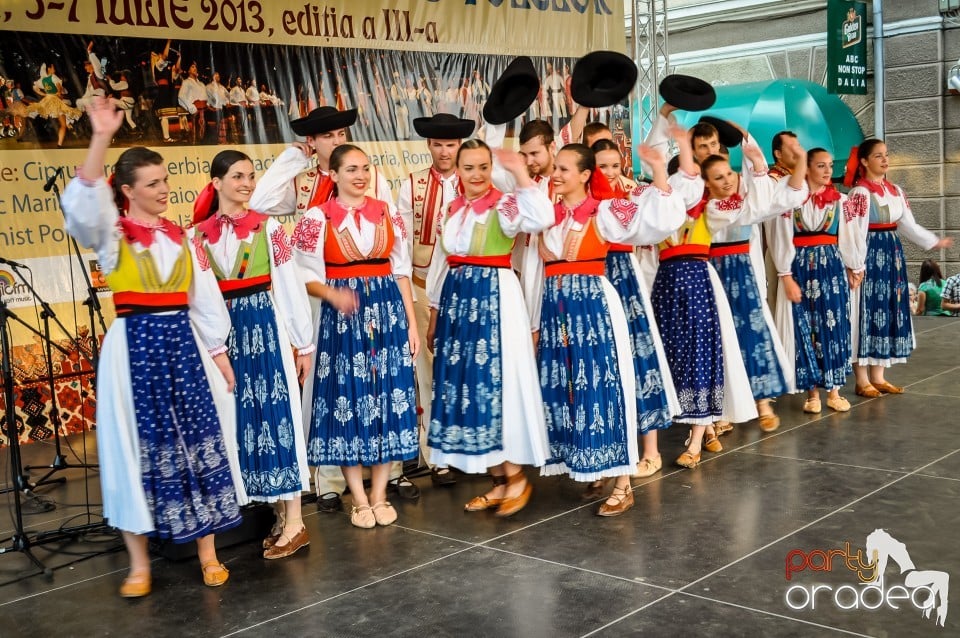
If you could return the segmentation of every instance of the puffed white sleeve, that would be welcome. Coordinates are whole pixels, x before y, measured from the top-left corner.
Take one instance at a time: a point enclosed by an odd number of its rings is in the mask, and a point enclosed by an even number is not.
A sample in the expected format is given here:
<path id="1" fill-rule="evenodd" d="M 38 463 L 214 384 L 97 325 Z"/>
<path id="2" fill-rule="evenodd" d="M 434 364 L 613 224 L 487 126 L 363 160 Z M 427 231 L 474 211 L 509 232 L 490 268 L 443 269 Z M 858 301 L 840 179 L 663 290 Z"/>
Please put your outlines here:
<path id="1" fill-rule="evenodd" d="M 510 172 L 503 168 L 494 155 L 491 179 L 495 187 L 503 193 L 513 193 L 516 189 L 516 180 Z M 483 137 L 488 146 L 492 149 L 501 149 L 505 140 L 506 130 L 506 124 L 500 124 L 496 125 L 485 123 L 483 130 Z"/>
<path id="2" fill-rule="evenodd" d="M 800 207 L 809 196 L 809 189 L 805 181 L 799 189 L 791 186 L 788 179 L 774 180 L 769 177 L 765 167 L 760 170 L 745 171 L 743 175 L 746 191 L 742 216 L 737 222 L 743 225 L 758 223 L 782 214 Z"/>
<path id="3" fill-rule="evenodd" d="M 197 331 L 201 342 L 212 357 L 227 351 L 226 342 L 231 326 L 231 320 L 212 268 L 199 236 L 191 228 L 188 232 L 188 248 L 193 264 L 193 274 L 188 292 L 189 314 L 190 319 Z"/>
<path id="4" fill-rule="evenodd" d="M 536 185 L 519 189 L 516 193 L 504 195 L 497 204 L 497 211 L 501 228 L 507 237 L 513 238 L 522 233 L 538 233 L 550 227 L 554 220 L 554 207 L 547 196 Z"/>
<path id="5" fill-rule="evenodd" d="M 257 183 L 249 204 L 250 208 L 265 214 L 276 215 L 286 215 L 295 212 L 297 195 L 294 182 L 294 178 L 311 167 L 311 162 L 298 148 L 291 146 L 283 151 L 263 174 Z"/>
<path id="6" fill-rule="evenodd" d="M 669 157 L 670 143 L 670 132 L 671 118 L 666 117 L 659 112 L 644 142 L 647 146 L 650 146 L 664 157 Z M 645 163 L 643 166 L 645 171 L 650 174 L 649 168 Z"/>
<path id="7" fill-rule="evenodd" d="M 529 239 L 529 244 L 523 252 L 523 261 L 521 271 L 521 285 L 530 320 L 531 333 L 540 330 L 540 321 L 544 290 L 544 265 L 539 253 L 540 234 L 530 234 Z"/>
<path id="8" fill-rule="evenodd" d="M 682 226 L 686 218 L 686 208 L 680 195 L 674 191 L 665 192 L 652 185 L 642 185 L 633 190 L 630 200 L 614 199 L 601 201 L 598 211 L 597 220 L 598 229 L 602 237 L 610 242 L 635 245 L 646 245 L 655 244 L 665 239 Z"/>
<path id="9" fill-rule="evenodd" d="M 403 220 L 406 228 L 412 231 L 413 227 L 413 194 L 412 179 L 409 175 L 401 185 L 397 202 L 397 209 L 398 213 Z M 412 252 L 413 237 L 411 232 L 409 232 L 408 242 L 411 244 L 409 248 Z"/>
<path id="10" fill-rule="evenodd" d="M 428 303 L 431 308 L 439 308 L 440 299 L 444 282 L 449 270 L 449 265 L 447 261 L 447 252 L 445 248 L 442 233 L 442 220 L 438 220 L 437 227 L 437 236 L 433 254 L 426 279 L 426 290 Z"/>
<path id="11" fill-rule="evenodd" d="M 393 225 L 395 239 L 389 259 L 394 277 L 412 277 L 412 263 L 410 245 L 410 231 L 392 202 L 385 202 L 388 208 L 388 214 Z"/>
<path id="12" fill-rule="evenodd" d="M 116 268 L 118 258 L 120 233 L 117 227 L 119 214 L 115 204 L 113 191 L 102 176 L 93 183 L 78 177 L 71 180 L 65 189 L 60 202 L 65 215 L 65 229 L 79 244 L 96 252 L 101 270 L 106 275 Z"/>
<path id="13" fill-rule="evenodd" d="M 279 311 L 285 322 L 285 326 L 293 346 L 297 348 L 299 354 L 309 354 L 316 348 L 312 343 L 312 319 L 309 299 L 306 293 L 306 289 L 293 258 L 293 247 L 284 227 L 275 220 L 269 219 L 266 227 L 271 248 L 271 282 L 274 299 Z"/>
<path id="14" fill-rule="evenodd" d="M 867 251 L 867 239 L 869 224 L 869 197 L 866 190 L 860 187 L 856 187 L 841 199 L 843 216 L 838 231 L 838 247 L 841 258 L 845 266 L 855 272 L 864 271 Z"/>
<path id="15" fill-rule="evenodd" d="M 940 239 L 937 235 L 922 226 L 918 223 L 913 215 L 909 202 L 904 192 L 897 186 L 897 190 L 902 201 L 903 212 L 902 216 L 898 221 L 897 231 L 913 243 L 927 251 L 932 250 Z"/>
<path id="16" fill-rule="evenodd" d="M 692 175 L 680 170 L 668 178 L 668 183 L 673 190 L 679 194 L 683 201 L 686 210 L 688 210 L 697 204 L 702 198 L 704 194 L 705 184 L 702 178 L 698 175 Z"/>
<path id="17" fill-rule="evenodd" d="M 792 265 L 796 254 L 796 250 L 793 244 L 794 226 L 792 214 L 784 213 L 766 222 L 766 226 L 769 248 L 778 276 L 784 276 L 792 273 Z M 805 206 L 814 206 L 811 201 Z"/>
<path id="18" fill-rule="evenodd" d="M 379 169 L 377 169 L 376 174 L 377 182 L 376 195 L 379 200 L 387 202 L 393 206 L 395 206 L 395 199 L 390 184 Z M 412 226 L 408 226 L 408 228 L 412 228 Z"/>
<path id="19" fill-rule="evenodd" d="M 301 279 L 304 284 L 315 283 L 326 283 L 324 252 L 325 227 L 326 221 L 324 214 L 317 206 L 308 210 L 297 222 L 291 240 L 295 262 Z"/>

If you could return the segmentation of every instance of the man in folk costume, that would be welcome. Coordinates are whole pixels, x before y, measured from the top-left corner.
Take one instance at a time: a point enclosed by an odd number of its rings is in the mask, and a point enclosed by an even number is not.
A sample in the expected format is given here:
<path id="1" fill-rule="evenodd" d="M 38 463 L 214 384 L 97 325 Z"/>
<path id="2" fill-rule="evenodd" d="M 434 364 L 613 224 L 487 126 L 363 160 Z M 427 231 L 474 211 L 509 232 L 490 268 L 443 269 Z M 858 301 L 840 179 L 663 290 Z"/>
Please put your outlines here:
<path id="1" fill-rule="evenodd" d="M 425 138 L 432 158 L 432 166 L 412 173 L 401 185 L 398 202 L 398 210 L 407 228 L 413 230 L 409 235 L 412 257 L 416 320 L 422 343 L 426 344 L 426 334 L 429 323 L 429 306 L 426 293 L 426 280 L 437 239 L 437 229 L 442 213 L 459 194 L 456 167 L 456 156 L 462 140 L 473 133 L 475 122 L 446 113 L 439 113 L 431 117 L 416 118 L 412 123 L 417 134 Z M 419 409 L 424 423 L 429 422 L 431 411 L 433 357 L 428 347 L 416 361 Z M 456 482 L 454 475 L 448 468 L 432 467 L 431 477 L 435 485 L 450 485 Z M 420 440 L 423 455 L 429 462 L 426 432 L 422 432 Z"/>
<path id="2" fill-rule="evenodd" d="M 271 215 L 301 215 L 310 208 L 324 203 L 333 197 L 334 183 L 329 174 L 329 158 L 336 147 L 348 141 L 347 129 L 356 122 L 357 109 L 341 110 L 328 106 L 322 106 L 310 112 L 307 116 L 289 122 L 295 134 L 305 137 L 305 142 L 295 142 L 281 153 L 259 180 L 250 202 L 251 209 Z M 374 174 L 367 195 L 378 200 L 393 203 L 393 197 L 388 183 L 381 173 L 371 166 L 371 170 Z"/>
<path id="3" fill-rule="evenodd" d="M 250 201 L 250 209 L 272 215 L 294 215 L 298 218 L 309 209 L 331 200 L 334 193 L 334 182 L 329 173 L 330 156 L 336 147 L 347 142 L 347 128 L 356 123 L 357 109 L 339 110 L 330 106 L 321 106 L 311 111 L 307 116 L 289 122 L 295 134 L 305 137 L 305 142 L 295 142 L 281 153 L 259 180 Z M 322 466 L 317 468 L 315 478 L 319 510 L 327 512 L 339 511 L 342 507 L 341 496 L 347 486 L 339 466 Z M 402 498 L 413 499 L 419 497 L 419 489 L 402 474 L 402 463 L 391 464 L 390 487 L 397 490 Z M 372 176 L 367 196 L 393 205 L 393 197 L 388 183 L 381 173 L 371 166 Z"/>

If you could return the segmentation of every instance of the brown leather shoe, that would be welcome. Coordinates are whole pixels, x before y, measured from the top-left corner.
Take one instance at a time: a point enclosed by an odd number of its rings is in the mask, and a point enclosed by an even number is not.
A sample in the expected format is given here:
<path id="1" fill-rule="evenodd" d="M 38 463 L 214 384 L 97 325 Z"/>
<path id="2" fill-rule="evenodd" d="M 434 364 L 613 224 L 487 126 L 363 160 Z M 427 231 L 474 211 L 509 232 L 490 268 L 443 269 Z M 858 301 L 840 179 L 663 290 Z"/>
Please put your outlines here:
<path id="1" fill-rule="evenodd" d="M 760 430 L 767 433 L 777 430 L 780 425 L 780 417 L 772 413 L 765 415 L 760 415 L 758 419 Z"/>
<path id="2" fill-rule="evenodd" d="M 152 580 L 150 574 L 129 576 L 124 580 L 119 590 L 120 597 L 130 598 L 143 597 L 151 593 Z"/>
<path id="3" fill-rule="evenodd" d="M 828 407 L 837 412 L 848 412 L 851 407 L 849 401 L 843 397 L 839 396 L 833 398 L 827 397 L 827 403 Z"/>
<path id="4" fill-rule="evenodd" d="M 472 499 L 464 506 L 464 510 L 470 512 L 484 511 L 490 509 L 496 508 L 502 503 L 504 499 L 489 498 L 485 495 L 480 495 Z M 507 484 L 507 477 L 502 475 L 491 475 L 491 479 L 495 488 Z"/>
<path id="5" fill-rule="evenodd" d="M 715 432 L 718 437 L 727 434 L 733 430 L 733 426 L 730 422 L 726 421 L 716 421 L 713 426 Z"/>
<path id="6" fill-rule="evenodd" d="M 603 494 L 605 490 L 605 480 L 602 479 L 588 484 L 581 496 L 581 499 L 585 501 L 592 501 L 600 498 Z"/>
<path id="7" fill-rule="evenodd" d="M 373 505 L 372 510 L 377 524 L 383 526 L 387 526 L 396 522 L 398 515 L 395 509 L 388 500 Z"/>
<path id="8" fill-rule="evenodd" d="M 223 585 L 229 578 L 229 572 L 223 564 L 214 560 L 202 564 L 201 567 L 204 584 L 211 587 L 215 587 Z"/>
<path id="9" fill-rule="evenodd" d="M 703 448 L 712 453 L 717 453 L 722 451 L 723 447 L 716 434 L 710 435 L 712 434 L 704 433 Z"/>
<path id="10" fill-rule="evenodd" d="M 880 383 L 874 383 L 872 384 L 874 388 L 882 393 L 895 394 L 904 394 L 904 388 L 902 387 L 893 385 L 885 381 Z"/>
<path id="11" fill-rule="evenodd" d="M 646 478 L 651 476 L 662 469 L 662 459 L 659 454 L 655 459 L 644 458 L 639 461 L 636 472 L 632 476 L 636 478 Z"/>
<path id="12" fill-rule="evenodd" d="M 882 396 L 882 394 L 877 388 L 870 384 L 865 386 L 861 386 L 857 385 L 855 388 L 855 393 L 856 395 L 868 398 L 877 398 Z"/>
<path id="13" fill-rule="evenodd" d="M 509 517 L 523 509 L 528 504 L 532 491 L 532 486 L 525 476 L 523 472 L 520 471 L 508 477 L 508 485 L 524 484 L 524 488 L 518 496 L 504 499 L 495 513 L 497 517 Z"/>
<path id="14" fill-rule="evenodd" d="M 609 497 L 600 506 L 596 513 L 598 516 L 607 517 L 619 516 L 633 507 L 635 502 L 633 492 L 631 486 L 627 486 L 622 488 L 615 487 Z M 608 503 L 610 499 L 617 501 L 612 505 Z"/>
<path id="15" fill-rule="evenodd" d="M 291 538 L 282 534 L 281 536 L 286 537 L 288 541 L 285 545 L 280 546 L 275 544 L 263 552 L 263 557 L 268 560 L 278 559 L 287 557 L 295 553 L 301 548 L 309 545 L 310 542 L 308 533 L 304 525 L 300 531 Z"/>
<path id="16" fill-rule="evenodd" d="M 675 461 L 677 465 L 691 469 L 695 468 L 699 463 L 701 459 L 701 453 L 693 454 L 688 450 L 682 453 Z"/>
<path id="17" fill-rule="evenodd" d="M 817 397 L 812 397 L 805 400 L 803 407 L 803 412 L 810 414 L 817 414 L 821 413 L 822 409 L 821 400 Z"/>

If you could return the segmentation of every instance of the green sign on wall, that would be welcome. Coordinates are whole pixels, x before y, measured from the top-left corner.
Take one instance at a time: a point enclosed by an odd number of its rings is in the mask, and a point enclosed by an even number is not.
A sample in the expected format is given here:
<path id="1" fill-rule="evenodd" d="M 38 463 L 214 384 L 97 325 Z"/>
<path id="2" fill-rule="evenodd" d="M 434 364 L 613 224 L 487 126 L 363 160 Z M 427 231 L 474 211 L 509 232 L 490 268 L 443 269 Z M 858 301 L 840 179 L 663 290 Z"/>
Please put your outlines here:
<path id="1" fill-rule="evenodd" d="M 867 42 L 866 3 L 861 0 L 829 0 L 827 26 L 828 50 L 827 86 L 829 93 L 840 94 L 866 94 Z"/>

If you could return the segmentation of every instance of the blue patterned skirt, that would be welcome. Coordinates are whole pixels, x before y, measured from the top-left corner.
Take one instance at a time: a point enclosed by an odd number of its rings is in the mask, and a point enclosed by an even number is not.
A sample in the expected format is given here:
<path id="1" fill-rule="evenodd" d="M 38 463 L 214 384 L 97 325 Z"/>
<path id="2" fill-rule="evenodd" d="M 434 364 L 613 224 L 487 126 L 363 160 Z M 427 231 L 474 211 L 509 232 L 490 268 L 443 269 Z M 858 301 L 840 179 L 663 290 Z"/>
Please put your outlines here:
<path id="1" fill-rule="evenodd" d="M 450 270 L 444 282 L 437 322 L 433 373 L 434 395 L 429 435 L 429 446 L 449 454 L 483 455 L 493 450 L 503 450 L 502 423 L 502 380 L 499 293 L 499 268 L 464 265 Z"/>
<path id="2" fill-rule="evenodd" d="M 163 315 L 150 314 L 127 317 L 125 323 L 130 362 L 130 373 L 139 444 L 141 479 L 148 508 L 153 517 L 154 529 L 151 536 L 183 543 L 232 528 L 241 522 L 238 505 L 219 420 L 186 310 Z"/>
<path id="3" fill-rule="evenodd" d="M 731 309 L 739 345 L 755 400 L 774 398 L 786 393 L 786 383 L 774 347 L 773 336 L 764 316 L 762 301 L 749 253 L 740 253 L 711 258 L 711 262 L 717 272 L 726 293 Z"/>
<path id="4" fill-rule="evenodd" d="M 903 360 L 911 354 L 914 344 L 909 304 L 908 277 L 902 245 L 898 234 L 894 231 L 870 231 L 867 237 L 866 271 L 860 289 L 860 314 L 858 359 L 862 362 L 879 363 Z"/>
<path id="5" fill-rule="evenodd" d="M 416 402 L 413 361 L 409 347 L 408 321 L 396 281 L 392 275 L 366 277 L 332 278 L 327 282 L 330 286 L 349 288 L 359 296 L 359 306 L 356 314 L 345 316 L 328 303 L 321 304 L 308 443 L 308 460 L 311 465 L 368 466 L 415 458 L 418 452 Z"/>
<path id="6" fill-rule="evenodd" d="M 237 383 L 235 390 L 238 448 L 241 473 L 248 496 L 253 500 L 275 501 L 279 496 L 298 495 L 302 491 L 301 472 L 297 459 L 289 390 L 282 360 L 282 348 L 290 348 L 289 343 L 280 341 L 273 302 L 268 292 L 261 291 L 227 301 L 232 326 L 227 344 Z"/>
<path id="7" fill-rule="evenodd" d="M 636 431 L 629 432 L 623 387 L 621 382 L 615 338 L 609 309 L 599 275 L 564 274 L 545 278 L 541 316 L 538 361 L 551 459 L 547 461 L 545 473 L 550 474 L 550 466 L 557 466 L 577 480 L 591 480 L 607 471 L 630 466 L 627 436 L 636 437 Z"/>
<path id="8" fill-rule="evenodd" d="M 796 387 L 801 390 L 809 390 L 818 386 L 830 389 L 843 386 L 852 372 L 851 357 L 851 332 L 849 312 L 849 289 L 843 264 L 836 245 L 797 247 L 791 273 L 803 292 L 800 304 L 792 304 L 796 358 Z"/>
<path id="9" fill-rule="evenodd" d="M 703 422 L 720 419 L 723 412 L 724 384 L 723 355 L 719 319 L 707 261 L 688 259 L 671 259 L 660 263 L 655 280 L 651 300 L 682 411 L 674 420 L 680 422 Z"/>
<path id="10" fill-rule="evenodd" d="M 658 361 L 657 355 L 636 274 L 630 253 L 610 251 L 606 259 L 606 274 L 619 296 L 623 304 L 630 331 L 630 342 L 637 382 L 636 391 L 638 425 L 641 434 L 645 434 L 651 430 L 669 428 L 671 421 L 668 399 Z"/>

